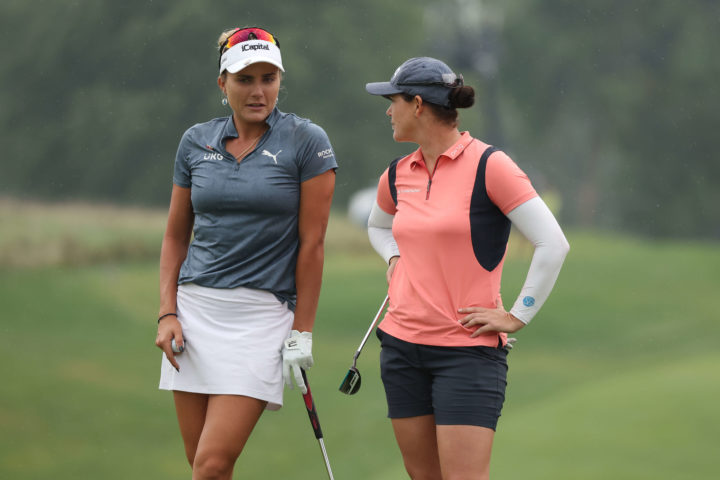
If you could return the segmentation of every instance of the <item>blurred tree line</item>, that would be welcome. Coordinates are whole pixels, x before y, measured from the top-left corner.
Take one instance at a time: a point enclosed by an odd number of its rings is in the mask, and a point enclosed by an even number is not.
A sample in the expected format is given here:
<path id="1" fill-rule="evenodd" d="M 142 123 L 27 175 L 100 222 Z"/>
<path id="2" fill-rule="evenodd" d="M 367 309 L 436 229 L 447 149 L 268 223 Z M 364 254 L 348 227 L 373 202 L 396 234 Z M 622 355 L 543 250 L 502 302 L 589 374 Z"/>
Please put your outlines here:
<path id="1" fill-rule="evenodd" d="M 355 190 L 372 185 L 391 159 L 413 148 L 393 143 L 384 100 L 365 94 L 365 82 L 387 80 L 399 63 L 412 56 L 433 55 L 444 59 L 476 87 L 478 105 L 461 114 L 463 129 L 506 150 L 530 175 L 541 194 L 562 199 L 561 219 L 567 224 L 619 229 L 648 235 L 720 238 L 720 163 L 714 159 L 715 132 L 718 124 L 720 61 L 709 49 L 720 43 L 720 3 L 710 0 L 578 0 L 364 0 L 311 0 L 274 2 L 175 0 L 56 0 L 4 0 L 0 5 L 0 32 L 4 44 L 0 75 L 0 121 L 3 147 L 0 194 L 45 199 L 93 200 L 164 206 L 169 200 L 173 159 L 180 134 L 193 123 L 228 114 L 216 85 L 217 65 L 216 37 L 231 26 L 262 25 L 279 36 L 286 70 L 279 108 L 314 120 L 329 133 L 340 164 L 335 205 L 342 207 Z"/>

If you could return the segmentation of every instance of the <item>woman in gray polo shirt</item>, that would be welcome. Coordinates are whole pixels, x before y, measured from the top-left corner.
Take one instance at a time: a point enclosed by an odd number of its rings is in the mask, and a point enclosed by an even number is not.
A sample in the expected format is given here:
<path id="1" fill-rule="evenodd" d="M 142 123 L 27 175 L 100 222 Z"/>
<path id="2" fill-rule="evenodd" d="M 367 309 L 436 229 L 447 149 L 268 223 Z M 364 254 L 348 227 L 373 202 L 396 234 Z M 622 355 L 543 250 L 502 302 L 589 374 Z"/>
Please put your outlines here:
<path id="1" fill-rule="evenodd" d="M 283 381 L 291 387 L 293 379 L 305 393 L 300 369 L 312 366 L 311 343 L 323 267 L 323 244 L 334 187 L 336 160 L 325 131 L 308 120 L 279 111 L 276 106 L 283 69 L 279 43 L 271 33 L 259 28 L 238 28 L 223 33 L 219 40 L 220 53 L 218 85 L 233 115 L 192 126 L 183 135 L 176 156 L 168 221 L 160 260 L 160 304 L 156 345 L 163 350 L 160 389 L 172 390 L 184 445 L 195 478 L 230 478 L 235 462 L 262 412 L 282 407 Z"/>

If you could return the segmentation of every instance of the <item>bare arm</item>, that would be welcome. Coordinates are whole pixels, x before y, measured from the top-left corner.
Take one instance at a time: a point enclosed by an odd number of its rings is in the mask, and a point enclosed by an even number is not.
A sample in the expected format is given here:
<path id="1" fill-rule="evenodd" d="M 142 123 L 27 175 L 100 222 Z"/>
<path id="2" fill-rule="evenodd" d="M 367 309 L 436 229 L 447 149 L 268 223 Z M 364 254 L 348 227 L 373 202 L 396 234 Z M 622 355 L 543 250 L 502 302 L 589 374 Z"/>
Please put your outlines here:
<path id="1" fill-rule="evenodd" d="M 174 185 L 172 192 L 167 225 L 163 239 L 160 260 L 159 278 L 160 292 L 160 304 L 158 316 L 177 312 L 177 282 L 181 265 L 186 257 L 191 236 L 194 219 L 190 197 L 192 190 Z M 182 330 L 176 316 L 166 316 L 158 323 L 158 336 L 155 344 L 164 351 L 173 365 L 178 368 L 174 355 L 170 347 L 171 340 L 175 338 L 177 344 L 182 346 Z"/>
<path id="2" fill-rule="evenodd" d="M 335 182 L 335 170 L 330 170 L 301 184 L 299 215 L 299 248 L 296 271 L 297 302 L 293 329 L 301 332 L 305 331 L 312 332 L 321 288 L 324 256 L 324 242 L 329 216 Z"/>

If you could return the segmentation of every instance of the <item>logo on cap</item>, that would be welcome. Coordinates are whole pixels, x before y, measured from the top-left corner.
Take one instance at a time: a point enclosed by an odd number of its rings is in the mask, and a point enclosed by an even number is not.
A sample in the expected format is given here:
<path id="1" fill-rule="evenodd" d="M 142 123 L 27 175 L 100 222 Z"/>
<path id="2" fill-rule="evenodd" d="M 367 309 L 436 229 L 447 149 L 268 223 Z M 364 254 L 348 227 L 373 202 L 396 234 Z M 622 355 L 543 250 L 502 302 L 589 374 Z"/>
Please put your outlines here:
<path id="1" fill-rule="evenodd" d="M 241 44 L 242 49 L 243 53 L 244 51 L 253 50 L 270 50 L 269 46 L 266 42 L 265 44 Z"/>

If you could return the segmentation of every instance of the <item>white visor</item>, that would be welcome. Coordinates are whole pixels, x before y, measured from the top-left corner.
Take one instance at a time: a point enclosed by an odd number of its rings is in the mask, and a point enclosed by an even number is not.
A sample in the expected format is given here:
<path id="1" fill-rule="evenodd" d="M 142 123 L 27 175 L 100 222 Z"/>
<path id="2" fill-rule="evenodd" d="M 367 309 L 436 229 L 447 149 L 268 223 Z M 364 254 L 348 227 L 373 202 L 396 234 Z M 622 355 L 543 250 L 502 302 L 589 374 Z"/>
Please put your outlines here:
<path id="1" fill-rule="evenodd" d="M 261 62 L 265 62 L 277 66 L 280 70 L 284 72 L 280 50 L 274 43 L 262 40 L 250 40 L 235 45 L 222 54 L 220 64 L 220 75 L 226 70 L 230 73 L 234 74 L 252 64 Z"/>

